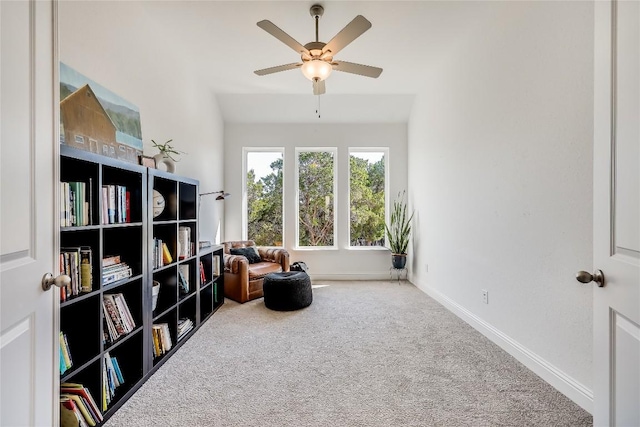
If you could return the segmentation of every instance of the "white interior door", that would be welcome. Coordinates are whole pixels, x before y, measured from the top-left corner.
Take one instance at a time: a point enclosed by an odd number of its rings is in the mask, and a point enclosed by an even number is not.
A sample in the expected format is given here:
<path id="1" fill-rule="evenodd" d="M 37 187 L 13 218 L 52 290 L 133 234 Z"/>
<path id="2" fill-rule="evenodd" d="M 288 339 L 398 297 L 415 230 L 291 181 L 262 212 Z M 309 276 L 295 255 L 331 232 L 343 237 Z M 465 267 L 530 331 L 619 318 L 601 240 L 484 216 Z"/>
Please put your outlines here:
<path id="1" fill-rule="evenodd" d="M 605 287 L 594 287 L 594 426 L 640 426 L 640 1 L 595 1 L 594 172 L 594 268 L 604 271 Z"/>
<path id="2" fill-rule="evenodd" d="M 54 5 L 49 1 L 0 1 L 0 120 L 0 170 L 1 182 L 0 205 L 1 221 L 0 238 L 0 376 L 0 426 L 54 426 L 58 406 L 54 401 L 57 395 L 56 372 L 53 367 L 57 360 L 55 309 L 57 293 L 53 290 L 44 293 L 40 281 L 46 272 L 56 273 L 55 262 L 55 211 L 54 196 L 56 153 L 54 94 L 55 70 Z"/>

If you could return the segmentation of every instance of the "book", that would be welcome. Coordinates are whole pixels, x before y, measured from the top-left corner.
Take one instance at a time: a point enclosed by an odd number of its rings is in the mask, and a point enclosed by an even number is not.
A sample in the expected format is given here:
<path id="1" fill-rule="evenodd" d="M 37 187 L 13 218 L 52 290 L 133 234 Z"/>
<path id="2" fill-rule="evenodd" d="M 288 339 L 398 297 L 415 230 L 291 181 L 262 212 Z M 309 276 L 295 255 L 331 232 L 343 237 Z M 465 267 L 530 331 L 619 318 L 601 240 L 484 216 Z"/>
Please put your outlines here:
<path id="1" fill-rule="evenodd" d="M 183 264 L 179 266 L 178 274 L 179 272 L 179 289 L 181 294 L 185 294 L 189 293 L 190 287 L 189 280 L 189 265 Z"/>
<path id="2" fill-rule="evenodd" d="M 180 226 L 178 230 L 178 259 L 181 260 L 187 258 L 191 256 L 191 228 L 184 226 Z"/>
<path id="3" fill-rule="evenodd" d="M 79 410 L 82 416 L 86 422 L 88 426 L 92 427 L 96 426 L 96 421 L 91 414 L 85 403 L 81 397 L 75 394 L 61 394 L 61 398 L 63 397 L 71 399 Z"/>
<path id="4" fill-rule="evenodd" d="M 107 256 L 103 258 L 102 263 L 102 267 L 106 267 L 117 264 L 121 262 L 121 259 L 119 255 L 115 255 L 117 256 Z"/>
<path id="5" fill-rule="evenodd" d="M 88 427 L 75 403 L 72 399 L 65 397 L 60 397 L 60 427 Z"/>
<path id="6" fill-rule="evenodd" d="M 81 287 L 81 292 L 91 292 L 93 289 L 92 264 L 92 249 L 88 246 L 80 246 L 80 265 Z"/>
<path id="7" fill-rule="evenodd" d="M 102 186 L 101 191 L 101 204 L 102 210 L 101 208 L 102 218 L 102 224 L 109 224 L 108 207 L 108 202 L 109 198 L 108 194 L 108 190 L 107 186 Z"/>
<path id="8" fill-rule="evenodd" d="M 162 265 L 166 265 L 172 263 L 173 259 L 168 247 L 166 243 L 162 243 Z"/>
<path id="9" fill-rule="evenodd" d="M 125 198 L 126 201 L 125 206 L 125 214 L 126 222 L 129 223 L 131 222 L 131 193 L 130 191 L 126 191 Z"/>

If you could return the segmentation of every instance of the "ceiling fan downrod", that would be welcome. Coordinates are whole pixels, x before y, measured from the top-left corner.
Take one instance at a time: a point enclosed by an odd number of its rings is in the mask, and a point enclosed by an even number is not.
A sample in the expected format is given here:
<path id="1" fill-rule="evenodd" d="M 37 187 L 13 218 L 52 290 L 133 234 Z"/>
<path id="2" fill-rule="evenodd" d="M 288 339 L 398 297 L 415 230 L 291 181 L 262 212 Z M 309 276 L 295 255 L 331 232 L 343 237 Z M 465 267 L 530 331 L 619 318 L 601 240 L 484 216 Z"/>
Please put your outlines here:
<path id="1" fill-rule="evenodd" d="M 315 22 L 315 41 L 319 43 L 319 20 L 322 15 L 323 15 L 324 9 L 321 5 L 315 5 L 311 6 L 310 11 L 311 16 L 314 18 Z"/>

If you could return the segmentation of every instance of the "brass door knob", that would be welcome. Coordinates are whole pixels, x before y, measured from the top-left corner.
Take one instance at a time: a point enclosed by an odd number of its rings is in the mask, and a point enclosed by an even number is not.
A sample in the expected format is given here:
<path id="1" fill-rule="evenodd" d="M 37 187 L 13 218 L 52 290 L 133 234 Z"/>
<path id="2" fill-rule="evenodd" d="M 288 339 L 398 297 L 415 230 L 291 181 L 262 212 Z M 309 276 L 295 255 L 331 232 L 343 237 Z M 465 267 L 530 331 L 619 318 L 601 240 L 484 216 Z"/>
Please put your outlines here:
<path id="1" fill-rule="evenodd" d="M 593 281 L 599 286 L 597 287 L 603 287 L 605 284 L 605 278 L 603 272 L 600 270 L 595 270 L 593 274 L 585 271 L 580 271 L 576 274 L 576 278 L 579 282 L 587 284 Z"/>

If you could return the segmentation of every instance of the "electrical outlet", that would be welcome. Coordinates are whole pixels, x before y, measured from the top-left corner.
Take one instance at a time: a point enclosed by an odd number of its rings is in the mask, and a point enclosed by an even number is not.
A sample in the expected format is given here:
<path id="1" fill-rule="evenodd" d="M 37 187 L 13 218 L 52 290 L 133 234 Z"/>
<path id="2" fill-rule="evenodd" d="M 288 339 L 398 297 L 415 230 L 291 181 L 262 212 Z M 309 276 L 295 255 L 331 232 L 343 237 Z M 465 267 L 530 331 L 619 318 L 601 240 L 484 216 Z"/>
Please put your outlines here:
<path id="1" fill-rule="evenodd" d="M 488 291 L 483 289 L 482 292 L 482 300 L 484 304 L 488 304 L 489 303 L 488 298 Z"/>

